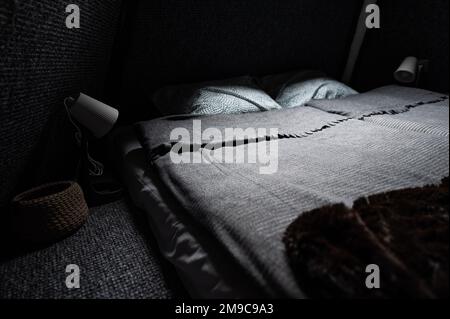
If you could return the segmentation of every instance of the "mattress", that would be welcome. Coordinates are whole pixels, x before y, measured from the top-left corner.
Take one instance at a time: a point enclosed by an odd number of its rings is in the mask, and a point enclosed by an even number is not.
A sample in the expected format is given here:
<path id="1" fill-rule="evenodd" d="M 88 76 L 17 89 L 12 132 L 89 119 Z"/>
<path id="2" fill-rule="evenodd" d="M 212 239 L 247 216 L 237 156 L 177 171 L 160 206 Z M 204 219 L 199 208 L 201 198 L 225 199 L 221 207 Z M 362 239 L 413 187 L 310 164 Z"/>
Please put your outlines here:
<path id="1" fill-rule="evenodd" d="M 196 225 L 173 211 L 180 211 L 170 207 L 176 204 L 168 196 L 148 167 L 144 150 L 138 140 L 132 127 L 123 127 L 114 133 L 112 150 L 118 170 L 134 204 L 145 214 L 163 256 L 174 266 L 190 295 L 195 298 L 231 299 L 249 297 L 258 297 L 262 295 L 245 274 L 245 271 L 234 265 L 226 255 L 221 256 L 219 245 L 214 245 L 213 241 L 206 236 L 203 236 L 199 230 L 191 231 Z"/>
<path id="2" fill-rule="evenodd" d="M 274 297 L 305 297 L 287 260 L 282 239 L 287 227 L 302 213 L 331 204 L 343 203 L 349 206 L 358 198 L 394 190 L 439 183 L 449 172 L 449 119 L 448 96 L 419 89 L 390 86 L 338 100 L 316 100 L 298 108 L 240 115 L 182 116 L 167 117 L 139 123 L 135 125 L 141 142 L 146 152 L 148 165 L 184 212 L 213 238 L 249 275 L 267 295 Z M 274 146 L 274 159 L 279 165 L 274 174 L 265 174 L 261 170 L 263 163 L 241 162 L 240 156 L 251 153 L 250 148 L 266 149 L 268 144 Z M 248 128 L 257 128 L 263 135 L 242 137 L 226 135 L 230 127 L 242 132 Z M 226 153 L 231 153 L 231 161 L 227 162 Z"/>

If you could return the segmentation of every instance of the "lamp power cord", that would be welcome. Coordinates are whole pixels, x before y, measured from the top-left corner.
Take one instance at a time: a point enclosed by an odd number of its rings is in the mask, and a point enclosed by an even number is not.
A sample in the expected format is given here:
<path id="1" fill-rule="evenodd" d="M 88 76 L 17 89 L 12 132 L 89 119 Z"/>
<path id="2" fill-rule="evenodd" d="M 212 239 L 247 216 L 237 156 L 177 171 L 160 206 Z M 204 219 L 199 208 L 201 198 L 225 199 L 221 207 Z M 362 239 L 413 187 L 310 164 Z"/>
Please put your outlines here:
<path id="1" fill-rule="evenodd" d="M 89 153 L 89 142 L 86 142 L 87 157 L 90 165 L 89 170 L 89 175 L 92 176 L 96 177 L 101 176 L 104 174 L 104 165 L 100 162 L 94 159 Z M 70 99 L 69 97 L 64 99 L 64 104 L 69 120 L 73 126 L 76 130 L 74 136 L 77 143 L 78 147 L 82 147 L 81 142 L 82 144 L 82 132 L 80 128 L 73 119 L 70 113 L 68 103 Z"/>

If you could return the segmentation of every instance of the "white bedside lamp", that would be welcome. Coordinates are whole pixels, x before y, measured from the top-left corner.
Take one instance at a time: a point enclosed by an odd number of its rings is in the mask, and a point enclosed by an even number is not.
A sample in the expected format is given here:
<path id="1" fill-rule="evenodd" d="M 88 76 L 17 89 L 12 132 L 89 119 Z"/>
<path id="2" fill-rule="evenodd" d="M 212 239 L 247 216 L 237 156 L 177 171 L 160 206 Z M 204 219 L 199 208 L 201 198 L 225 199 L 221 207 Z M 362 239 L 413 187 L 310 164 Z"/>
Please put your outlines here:
<path id="1" fill-rule="evenodd" d="M 89 130 L 96 138 L 101 138 L 108 134 L 117 122 L 119 115 L 119 111 L 107 105 L 84 94 L 82 92 L 77 99 L 69 98 L 69 102 L 68 109 L 72 117 L 79 123 Z"/>
<path id="2" fill-rule="evenodd" d="M 104 172 L 104 168 L 103 164 L 93 159 L 89 154 L 89 150 L 88 139 L 86 130 L 90 132 L 97 138 L 101 138 L 107 135 L 112 130 L 118 119 L 119 115 L 119 111 L 107 105 L 84 94 L 81 92 L 77 98 L 69 97 L 65 99 L 64 103 L 70 120 L 77 130 L 76 139 L 82 150 L 82 165 L 84 168 L 79 166 L 78 179 L 80 174 L 87 173 L 91 176 L 102 176 Z M 78 123 L 86 129 L 83 131 L 77 124 Z"/>
<path id="3" fill-rule="evenodd" d="M 108 175 L 105 171 L 104 165 L 91 157 L 89 153 L 88 130 L 95 138 L 103 138 L 111 131 L 118 120 L 119 115 L 119 111 L 107 105 L 84 94 L 81 92 L 77 98 L 69 97 L 65 99 L 64 103 L 70 120 L 77 130 L 75 137 L 82 151 L 80 163 L 77 170 L 76 178 L 83 187 L 83 190 L 87 199 L 90 204 L 100 204 L 120 197 L 122 193 L 122 187 L 115 181 L 113 177 Z M 86 129 L 80 129 L 81 126 Z"/>

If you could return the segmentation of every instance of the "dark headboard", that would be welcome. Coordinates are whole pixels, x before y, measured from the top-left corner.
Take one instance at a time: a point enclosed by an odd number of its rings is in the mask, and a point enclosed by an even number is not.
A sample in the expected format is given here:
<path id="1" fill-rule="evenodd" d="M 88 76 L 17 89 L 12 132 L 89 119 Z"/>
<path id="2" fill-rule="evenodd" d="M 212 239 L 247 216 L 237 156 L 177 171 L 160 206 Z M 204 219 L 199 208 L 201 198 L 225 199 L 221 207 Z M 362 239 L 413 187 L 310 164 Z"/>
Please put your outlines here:
<path id="1" fill-rule="evenodd" d="M 120 58 L 115 57 L 119 72 L 115 78 L 122 80 L 112 84 L 116 93 L 115 99 L 121 105 L 122 119 L 130 121 L 139 120 L 146 116 L 155 116 L 151 108 L 149 97 L 154 90 L 164 85 L 224 78 L 247 74 L 255 75 L 276 73 L 294 69 L 320 69 L 332 76 L 339 77 L 343 68 L 353 34 L 355 23 L 363 2 L 359 0 L 336 1 L 324 0 L 179 0 L 130 1 L 128 9 L 128 24 L 121 43 Z"/>

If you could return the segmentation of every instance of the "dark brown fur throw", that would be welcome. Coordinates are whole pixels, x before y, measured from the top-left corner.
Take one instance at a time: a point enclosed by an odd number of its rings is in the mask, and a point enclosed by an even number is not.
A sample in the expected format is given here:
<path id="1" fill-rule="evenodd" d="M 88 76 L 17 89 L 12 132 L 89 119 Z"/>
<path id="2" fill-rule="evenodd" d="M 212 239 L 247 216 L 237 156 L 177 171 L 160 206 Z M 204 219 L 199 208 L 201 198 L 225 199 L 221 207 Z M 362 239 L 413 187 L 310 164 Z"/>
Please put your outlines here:
<path id="1" fill-rule="evenodd" d="M 284 240 L 290 262 L 301 288 L 311 297 L 322 298 L 448 298 L 449 278 L 449 202 L 448 191 L 449 181 L 446 177 L 440 186 L 434 186 L 396 191 L 360 199 L 355 202 L 352 210 L 341 204 L 325 207 L 303 214 L 288 227 Z M 380 288 L 371 289 L 367 288 L 366 279 L 372 272 L 366 273 L 366 266 L 374 264 L 379 267 Z"/>

